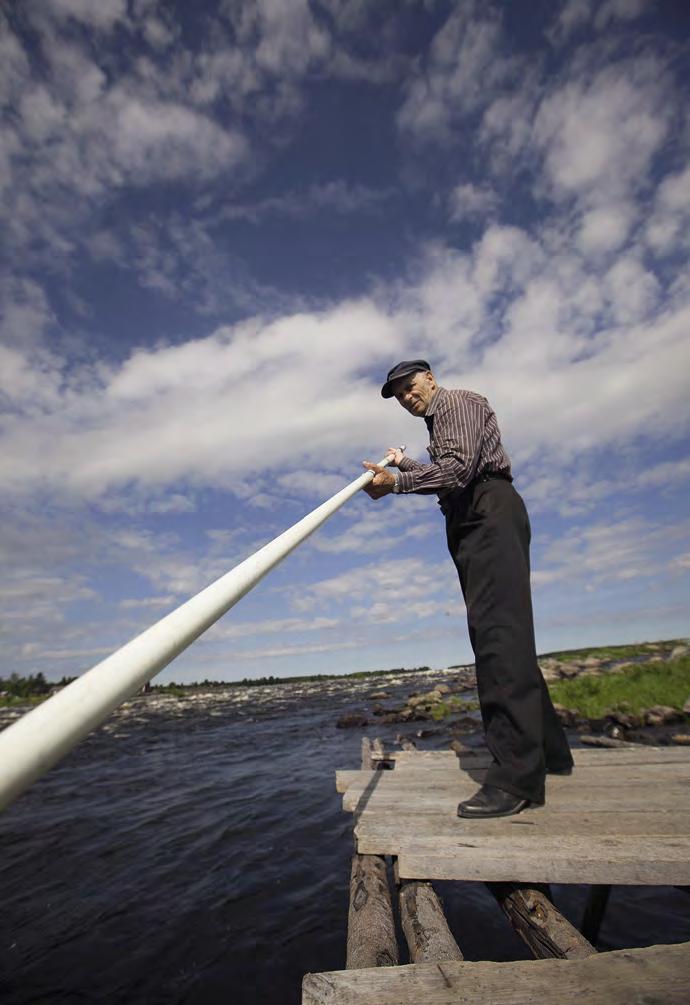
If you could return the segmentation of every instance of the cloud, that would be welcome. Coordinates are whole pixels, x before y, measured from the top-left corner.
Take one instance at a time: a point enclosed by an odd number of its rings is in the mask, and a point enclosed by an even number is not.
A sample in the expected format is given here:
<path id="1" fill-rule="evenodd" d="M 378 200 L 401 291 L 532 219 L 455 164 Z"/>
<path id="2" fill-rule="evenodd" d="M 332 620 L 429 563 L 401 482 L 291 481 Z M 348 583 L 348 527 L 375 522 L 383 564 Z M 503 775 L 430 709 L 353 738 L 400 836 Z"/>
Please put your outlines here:
<path id="1" fill-rule="evenodd" d="M 655 6 L 654 0 L 606 0 L 599 2 L 592 0 L 566 0 L 547 33 L 553 43 L 559 45 L 569 39 L 573 33 L 582 28 L 591 25 L 596 31 L 601 31 L 616 21 L 623 22 L 634 20 Z"/>
<path id="2" fill-rule="evenodd" d="M 269 217 L 276 216 L 297 219 L 329 211 L 342 214 L 374 211 L 394 193 L 392 189 L 375 190 L 362 185 L 351 185 L 341 180 L 333 180 L 326 183 L 313 185 L 302 192 L 292 191 L 251 204 L 226 206 L 220 213 L 221 219 L 243 219 L 256 224 Z"/>
<path id="3" fill-rule="evenodd" d="M 664 100 L 663 69 L 653 58 L 643 58 L 624 61 L 596 72 L 591 77 L 579 75 L 543 99 L 534 124 L 534 140 L 543 153 L 546 179 L 552 198 L 579 197 L 591 206 L 623 198 L 643 185 L 653 157 L 658 152 L 670 126 L 672 111 Z"/>
<path id="4" fill-rule="evenodd" d="M 481 216 L 488 214 L 496 210 L 498 206 L 498 200 L 496 194 L 489 188 L 485 186 L 478 186 L 468 183 L 463 183 L 456 186 L 452 191 L 449 198 L 450 221 L 461 220 L 468 217 Z"/>
<path id="5" fill-rule="evenodd" d="M 648 581 L 658 579 L 673 568 L 678 550 L 686 547 L 690 536 L 690 524 L 686 519 L 668 524 L 638 517 L 631 517 L 614 522 L 599 521 L 573 527 L 561 536 L 547 544 L 535 566 L 533 581 L 536 587 L 544 587 L 560 581 L 586 580 L 589 588 L 607 583 L 634 581 L 638 587 L 644 587 Z"/>
<path id="6" fill-rule="evenodd" d="M 478 110 L 488 102 L 495 89 L 509 79 L 514 65 L 504 54 L 501 24 L 495 10 L 474 2 L 467 2 L 455 8 L 434 37 L 427 57 L 407 85 L 405 99 L 398 113 L 397 122 L 401 131 L 419 142 L 427 140 L 446 143 L 451 137 L 451 126 L 458 120 Z"/>

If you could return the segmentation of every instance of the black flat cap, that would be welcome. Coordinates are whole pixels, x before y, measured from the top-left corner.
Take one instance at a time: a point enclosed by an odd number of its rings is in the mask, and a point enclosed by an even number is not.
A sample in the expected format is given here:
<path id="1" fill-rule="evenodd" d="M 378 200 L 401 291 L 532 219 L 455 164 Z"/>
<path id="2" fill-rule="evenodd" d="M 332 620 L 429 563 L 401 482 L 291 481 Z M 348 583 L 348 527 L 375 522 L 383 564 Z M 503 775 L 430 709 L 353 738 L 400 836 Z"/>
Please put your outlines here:
<path id="1" fill-rule="evenodd" d="M 393 397 L 393 392 L 391 388 L 392 383 L 399 379 L 421 371 L 423 372 L 432 370 L 429 363 L 421 359 L 403 361 L 394 366 L 388 373 L 386 381 L 381 390 L 382 397 L 387 399 Z"/>

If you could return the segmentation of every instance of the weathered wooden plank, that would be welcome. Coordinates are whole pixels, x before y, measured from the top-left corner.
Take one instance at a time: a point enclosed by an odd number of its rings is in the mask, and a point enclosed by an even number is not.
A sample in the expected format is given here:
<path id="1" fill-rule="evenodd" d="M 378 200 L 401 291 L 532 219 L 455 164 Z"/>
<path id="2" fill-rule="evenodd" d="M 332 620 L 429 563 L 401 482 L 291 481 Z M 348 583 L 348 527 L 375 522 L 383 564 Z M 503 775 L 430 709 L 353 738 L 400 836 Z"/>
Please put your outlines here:
<path id="1" fill-rule="evenodd" d="M 690 943 L 674 946 L 663 946 L 598 954 L 585 960 L 550 960 L 507 963 L 461 962 L 427 963 L 383 969 L 307 974 L 303 981 L 302 1005 L 456 1005 L 460 1001 L 467 1005 L 532 1005 L 536 1000 L 542 1005 L 641 1005 L 687 1005 L 690 982 Z"/>
<path id="2" fill-rule="evenodd" d="M 547 792 L 547 806 L 551 812 L 580 810 L 594 812 L 642 811 L 647 810 L 659 811 L 676 809 L 685 810 L 689 807 L 687 787 L 674 786 L 670 783 L 665 786 L 658 785 L 622 792 L 615 787 L 596 790 L 583 789 L 566 792 Z M 409 790 L 380 785 L 367 792 L 351 788 L 343 794 L 343 810 L 361 813 L 365 808 L 369 811 L 388 811 L 399 808 L 409 813 L 446 813 L 454 816 L 459 801 L 470 796 L 474 790 L 472 784 L 459 781 L 455 786 Z M 540 807 L 525 811 L 530 814 L 540 812 Z"/>
<path id="3" fill-rule="evenodd" d="M 402 842 L 398 859 L 400 879 L 511 881 L 530 883 L 570 883 L 660 885 L 684 884 L 690 882 L 690 846 L 686 839 L 657 837 L 651 840 L 636 837 L 617 844 L 609 844 L 610 839 L 587 839 L 579 847 L 562 839 L 519 844 L 509 839 L 498 840 L 486 838 L 475 846 L 460 846 L 431 850 L 412 842 Z"/>
<path id="4" fill-rule="evenodd" d="M 400 908 L 402 928 L 407 942 L 412 963 L 451 960 L 462 960 L 463 956 L 448 926 L 440 900 L 429 883 L 405 883 L 400 889 Z"/>
<path id="5" fill-rule="evenodd" d="M 655 836 L 682 836 L 690 834 L 690 811 L 680 812 L 659 811 L 619 812 L 614 814 L 581 812 L 551 812 L 548 805 L 542 809 L 506 818 L 468 821 L 446 814 L 410 814 L 399 809 L 384 813 L 366 811 L 358 817 L 355 829 L 358 850 L 362 853 L 398 855 L 403 840 L 425 838 L 433 839 L 439 848 L 456 841 L 461 834 L 468 834 L 475 838 L 494 835 L 503 835 L 511 838 L 517 834 L 532 835 L 537 842 L 543 838 L 566 836 L 575 837 L 637 835 L 651 838 Z"/>
<path id="6" fill-rule="evenodd" d="M 372 756 L 372 746 L 371 741 L 367 736 L 363 736 L 361 742 L 361 771 L 369 771 L 374 768 L 374 764 Z"/>
<path id="7" fill-rule="evenodd" d="M 397 965 L 399 959 L 393 914 L 385 862 L 377 856 L 364 856 L 357 854 L 352 859 L 350 890 L 350 901 L 348 919 L 347 956 L 346 967 L 350 969 Z"/>
<path id="8" fill-rule="evenodd" d="M 597 787 L 639 785 L 672 782 L 683 782 L 690 785 L 690 762 L 683 764 L 676 763 L 644 765 L 622 765 L 615 768 L 590 766 L 577 769 L 572 776 L 548 776 L 546 782 L 547 790 L 558 791 Z M 387 785 L 397 785 L 411 788 L 457 784 L 458 780 L 465 779 L 480 785 L 485 776 L 486 769 L 478 768 L 470 773 L 453 767 L 431 769 L 420 766 L 410 767 L 387 772 Z M 351 787 L 363 787 L 371 779 L 371 772 L 341 770 L 336 772 L 336 791 L 344 792 Z"/>
<path id="9" fill-rule="evenodd" d="M 523 940 L 537 959 L 584 959 L 597 953 L 596 949 L 556 908 L 544 890 L 522 886 L 515 883 L 492 883 L 488 886 L 517 933 Z"/>
<path id="10" fill-rule="evenodd" d="M 596 764 L 661 763 L 676 762 L 688 762 L 690 758 L 690 748 L 670 746 L 657 747 L 639 744 L 622 749 L 573 748 L 572 755 L 576 766 Z M 394 760 L 397 767 L 422 760 L 429 765 L 440 764 L 444 762 L 453 763 L 458 761 L 458 756 L 454 751 L 448 750 L 431 751 L 427 750 L 419 750 L 415 752 L 394 751 L 387 754 L 386 759 Z M 460 760 L 468 764 L 472 761 L 487 764 L 490 760 L 490 755 L 484 751 L 460 755 Z"/>

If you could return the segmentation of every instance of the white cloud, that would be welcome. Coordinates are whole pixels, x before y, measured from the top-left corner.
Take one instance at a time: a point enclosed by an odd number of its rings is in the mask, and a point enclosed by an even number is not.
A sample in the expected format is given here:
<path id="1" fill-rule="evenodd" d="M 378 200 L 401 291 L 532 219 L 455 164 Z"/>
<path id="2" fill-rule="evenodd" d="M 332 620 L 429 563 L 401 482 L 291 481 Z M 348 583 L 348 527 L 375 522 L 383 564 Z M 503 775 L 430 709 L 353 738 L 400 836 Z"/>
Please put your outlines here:
<path id="1" fill-rule="evenodd" d="M 485 186 L 477 186 L 470 183 L 464 183 L 456 186 L 449 195 L 450 221 L 460 220 L 467 217 L 481 216 L 495 211 L 498 206 L 498 200 L 496 194 L 489 188 Z"/>
<path id="2" fill-rule="evenodd" d="M 690 526 L 687 520 L 671 524 L 660 524 L 637 516 L 612 522 L 601 521 L 573 527 L 562 536 L 545 546 L 533 574 L 533 583 L 538 587 L 564 580 L 587 580 L 589 587 L 611 582 L 637 580 L 640 585 L 656 578 L 671 569 L 679 547 L 685 547 L 690 537 Z"/>
<path id="3" fill-rule="evenodd" d="M 99 0 L 96 4 L 88 0 L 39 0 L 38 4 L 30 1 L 29 7 L 38 8 L 37 13 L 44 15 L 50 13 L 58 20 L 73 19 L 94 29 L 106 31 L 111 30 L 118 21 L 122 21 L 126 14 L 126 0 Z"/>
<path id="4" fill-rule="evenodd" d="M 434 37 L 428 56 L 423 65 L 410 79 L 405 100 L 398 113 L 398 127 L 405 133 L 420 140 L 446 141 L 449 137 L 452 123 L 487 104 L 496 88 L 508 79 L 515 64 L 502 53 L 501 26 L 495 11 L 472 1 L 457 6 Z"/>
<path id="5" fill-rule="evenodd" d="M 566 0 L 558 14 L 548 34 L 554 43 L 559 44 L 570 38 L 573 33 L 584 26 L 591 25 L 599 32 L 612 23 L 618 21 L 624 22 L 633 20 L 655 7 L 654 0 L 597 0 Z"/>
<path id="6" fill-rule="evenodd" d="M 663 89 L 660 84 L 661 68 L 654 61 L 640 58 L 600 70 L 590 79 L 577 78 L 546 97 L 540 107 L 534 126 L 534 138 L 544 155 L 544 165 L 552 194 L 557 197 L 578 197 L 595 204 L 623 197 L 629 192 L 636 191 L 646 179 L 652 158 L 660 148 L 669 127 L 671 111 L 665 103 Z"/>
<path id="7" fill-rule="evenodd" d="M 632 222 L 633 214 L 629 205 L 606 205 L 587 211 L 582 218 L 578 240 L 579 245 L 584 255 L 605 253 L 616 250 L 624 243 L 628 236 Z"/>

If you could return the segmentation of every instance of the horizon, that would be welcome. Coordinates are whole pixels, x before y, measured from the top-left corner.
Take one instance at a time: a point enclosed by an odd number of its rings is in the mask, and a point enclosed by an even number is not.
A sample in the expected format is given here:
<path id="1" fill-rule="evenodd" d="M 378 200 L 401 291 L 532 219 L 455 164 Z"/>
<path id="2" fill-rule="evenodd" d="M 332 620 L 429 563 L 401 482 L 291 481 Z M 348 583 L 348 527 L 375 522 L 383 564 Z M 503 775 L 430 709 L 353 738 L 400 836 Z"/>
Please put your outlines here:
<path id="1" fill-rule="evenodd" d="M 690 61 L 690 10 L 675 0 L 578 0 L 530 3 L 366 0 L 205 0 L 191 7 L 180 0 L 27 0 L 0 10 L 1 192 L 5 250 L 0 347 L 3 620 L 0 676 L 41 672 L 51 681 L 84 672 L 257 550 L 360 474 L 362 459 L 378 460 L 391 444 L 406 442 L 409 454 L 425 460 L 426 427 L 379 393 L 387 372 L 401 358 L 427 358 L 441 385 L 478 391 L 492 403 L 532 523 L 532 578 L 538 653 L 690 635 L 690 339 Z M 187 683 L 234 673 L 238 679 L 366 672 L 370 664 L 461 666 L 473 662 L 463 603 L 434 496 L 393 496 L 374 503 L 360 493 L 153 681 Z"/>

